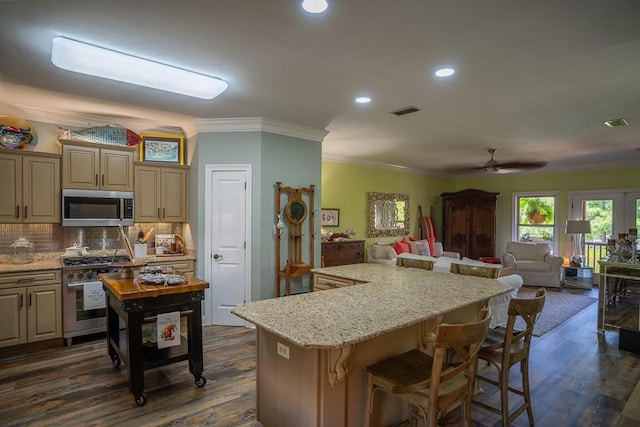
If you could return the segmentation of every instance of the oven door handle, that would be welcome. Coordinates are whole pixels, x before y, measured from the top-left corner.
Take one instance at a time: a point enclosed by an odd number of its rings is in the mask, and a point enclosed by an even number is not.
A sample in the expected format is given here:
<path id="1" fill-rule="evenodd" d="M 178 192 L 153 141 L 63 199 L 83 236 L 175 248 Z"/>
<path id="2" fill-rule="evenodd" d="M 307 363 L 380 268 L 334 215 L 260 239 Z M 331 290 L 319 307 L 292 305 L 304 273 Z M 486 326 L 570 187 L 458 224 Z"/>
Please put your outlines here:
<path id="1" fill-rule="evenodd" d="M 65 285 L 69 288 L 78 287 L 83 287 L 84 285 L 98 283 L 103 283 L 100 281 L 83 281 L 81 282 L 70 282 Z"/>

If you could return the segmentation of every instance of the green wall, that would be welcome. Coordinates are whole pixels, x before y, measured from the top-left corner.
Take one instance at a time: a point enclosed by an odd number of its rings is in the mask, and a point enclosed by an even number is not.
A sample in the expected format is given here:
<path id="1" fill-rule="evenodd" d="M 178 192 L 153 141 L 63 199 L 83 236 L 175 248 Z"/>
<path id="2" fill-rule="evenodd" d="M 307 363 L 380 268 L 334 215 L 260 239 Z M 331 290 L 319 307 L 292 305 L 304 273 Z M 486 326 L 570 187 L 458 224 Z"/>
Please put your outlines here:
<path id="1" fill-rule="evenodd" d="M 397 238 L 366 238 L 367 215 L 367 192 L 388 192 L 409 194 L 410 200 L 412 236 L 417 236 L 417 206 L 422 204 L 423 212 L 427 216 L 429 205 L 434 207 L 437 226 L 441 226 L 442 212 L 441 193 L 472 188 L 501 193 L 498 197 L 496 218 L 497 226 L 497 257 L 502 254 L 507 242 L 511 240 L 511 229 L 513 192 L 522 192 L 555 191 L 559 193 L 559 203 L 557 209 L 559 223 L 564 224 L 568 215 L 568 192 L 573 191 L 640 188 L 640 167 L 620 169 L 611 169 L 545 174 L 513 175 L 490 175 L 465 179 L 458 179 L 427 176 L 395 171 L 387 169 L 357 166 L 342 163 L 322 162 L 322 207 L 340 209 L 340 227 L 326 227 L 333 232 L 341 232 L 348 224 L 354 227 L 357 239 L 366 239 L 367 246 L 379 241 L 392 241 Z M 567 246 L 564 233 L 560 233 L 558 247 L 561 255 Z M 442 235 L 441 229 L 438 229 L 438 236 Z"/>
<path id="2" fill-rule="evenodd" d="M 367 192 L 398 193 L 409 195 L 410 221 L 410 228 L 412 236 L 418 236 L 417 220 L 418 216 L 418 206 L 422 206 L 423 214 L 427 216 L 432 205 L 435 211 L 436 221 L 439 225 L 442 213 L 440 193 L 455 190 L 455 182 L 448 178 L 412 174 L 388 169 L 366 167 L 341 163 L 322 162 L 322 195 L 321 202 L 322 208 L 329 209 L 334 208 L 340 210 L 339 227 L 325 227 L 325 229 L 334 232 L 342 232 L 346 226 L 352 226 L 356 232 L 355 239 L 366 239 L 366 247 L 378 241 L 394 241 L 397 237 L 375 238 L 367 239 Z"/>

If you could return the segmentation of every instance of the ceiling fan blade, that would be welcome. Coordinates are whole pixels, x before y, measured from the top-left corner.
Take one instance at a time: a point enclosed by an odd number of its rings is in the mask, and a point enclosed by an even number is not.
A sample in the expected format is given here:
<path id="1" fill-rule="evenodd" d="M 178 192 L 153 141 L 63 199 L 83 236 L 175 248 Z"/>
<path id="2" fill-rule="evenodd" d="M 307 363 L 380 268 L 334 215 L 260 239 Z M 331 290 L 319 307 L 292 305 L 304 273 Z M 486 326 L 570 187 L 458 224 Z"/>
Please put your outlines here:
<path id="1" fill-rule="evenodd" d="M 520 170 L 535 169 L 543 167 L 547 165 L 547 162 L 509 162 L 505 163 L 499 163 L 499 169 L 504 170 Z"/>

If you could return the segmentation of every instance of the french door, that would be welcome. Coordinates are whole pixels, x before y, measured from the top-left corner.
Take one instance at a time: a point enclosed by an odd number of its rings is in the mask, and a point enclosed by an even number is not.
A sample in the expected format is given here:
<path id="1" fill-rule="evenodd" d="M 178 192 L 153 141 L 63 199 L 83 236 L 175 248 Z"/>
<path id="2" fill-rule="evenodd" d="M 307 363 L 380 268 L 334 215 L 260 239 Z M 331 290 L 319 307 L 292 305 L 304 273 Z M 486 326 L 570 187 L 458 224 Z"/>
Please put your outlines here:
<path id="1" fill-rule="evenodd" d="M 585 235 L 585 252 L 587 264 L 598 270 L 597 260 L 606 255 L 606 245 L 608 239 L 615 239 L 619 233 L 627 234 L 630 228 L 640 228 L 640 190 L 634 189 L 575 192 L 570 193 L 570 200 L 569 219 L 585 219 L 591 222 L 591 233 Z"/>

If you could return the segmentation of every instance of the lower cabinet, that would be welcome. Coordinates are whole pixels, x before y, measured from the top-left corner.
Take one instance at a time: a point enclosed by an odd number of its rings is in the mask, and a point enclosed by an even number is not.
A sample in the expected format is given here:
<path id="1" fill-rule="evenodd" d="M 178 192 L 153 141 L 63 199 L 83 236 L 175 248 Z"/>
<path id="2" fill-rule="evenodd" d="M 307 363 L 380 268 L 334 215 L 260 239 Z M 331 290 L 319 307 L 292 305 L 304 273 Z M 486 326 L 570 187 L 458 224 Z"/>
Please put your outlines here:
<path id="1" fill-rule="evenodd" d="M 61 270 L 52 270 L 33 273 L 14 273 L 0 274 L 0 347 L 4 347 L 62 337 L 62 295 Z"/>
<path id="2" fill-rule="evenodd" d="M 314 291 L 325 290 L 349 286 L 356 285 L 356 284 L 365 283 L 360 281 L 332 276 L 325 275 L 321 273 L 313 273 L 313 287 Z"/>

